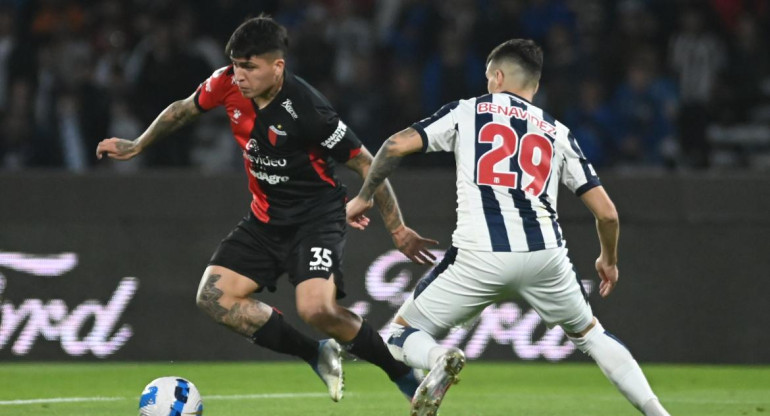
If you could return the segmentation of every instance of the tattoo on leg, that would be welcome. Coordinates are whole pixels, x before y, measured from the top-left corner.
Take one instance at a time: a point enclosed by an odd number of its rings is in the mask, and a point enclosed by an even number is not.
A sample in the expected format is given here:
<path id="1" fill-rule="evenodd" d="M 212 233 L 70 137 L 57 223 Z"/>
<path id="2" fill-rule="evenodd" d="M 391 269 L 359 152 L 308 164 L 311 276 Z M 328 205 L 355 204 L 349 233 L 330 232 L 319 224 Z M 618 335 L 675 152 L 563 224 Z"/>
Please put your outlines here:
<path id="1" fill-rule="evenodd" d="M 272 310 L 266 312 L 265 309 L 271 309 L 266 305 L 253 299 L 248 298 L 234 304 L 225 317 L 224 324 L 230 327 L 237 332 L 245 336 L 252 336 L 258 329 L 262 327 L 269 318 Z"/>
<path id="2" fill-rule="evenodd" d="M 223 296 L 223 292 L 214 285 L 221 279 L 221 275 L 217 274 L 212 274 L 207 279 L 199 295 L 198 303 L 199 307 L 203 310 L 216 321 L 220 323 L 223 321 L 223 317 L 227 312 L 227 310 L 219 304 L 219 299 Z"/>
<path id="3" fill-rule="evenodd" d="M 242 299 L 236 300 L 229 310 L 220 304 L 220 300 L 224 294 L 220 289 L 216 288 L 215 284 L 222 276 L 217 274 L 212 274 L 205 283 L 200 295 L 199 304 L 203 310 L 207 313 L 218 323 L 228 327 L 236 332 L 245 336 L 250 336 L 260 328 L 270 317 L 272 310 L 268 305 L 247 297 Z"/>

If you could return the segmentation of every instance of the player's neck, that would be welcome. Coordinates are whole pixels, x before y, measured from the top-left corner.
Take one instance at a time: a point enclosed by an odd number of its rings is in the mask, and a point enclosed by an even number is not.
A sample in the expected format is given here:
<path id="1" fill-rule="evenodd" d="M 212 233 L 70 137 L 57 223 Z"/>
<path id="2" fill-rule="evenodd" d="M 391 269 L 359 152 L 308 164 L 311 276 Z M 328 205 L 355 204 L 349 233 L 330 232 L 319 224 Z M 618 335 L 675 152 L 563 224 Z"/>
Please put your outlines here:
<path id="1" fill-rule="evenodd" d="M 535 92 L 530 89 L 523 90 L 521 89 L 513 89 L 510 88 L 501 90 L 502 91 L 508 92 L 525 99 L 526 100 L 531 103 L 533 99 Z"/>
<path id="2" fill-rule="evenodd" d="M 269 105 L 272 101 L 278 94 L 281 90 L 284 82 L 285 76 L 285 71 L 280 74 L 280 75 L 274 85 L 264 93 L 260 95 L 253 98 L 254 101 L 258 108 L 262 109 Z"/>

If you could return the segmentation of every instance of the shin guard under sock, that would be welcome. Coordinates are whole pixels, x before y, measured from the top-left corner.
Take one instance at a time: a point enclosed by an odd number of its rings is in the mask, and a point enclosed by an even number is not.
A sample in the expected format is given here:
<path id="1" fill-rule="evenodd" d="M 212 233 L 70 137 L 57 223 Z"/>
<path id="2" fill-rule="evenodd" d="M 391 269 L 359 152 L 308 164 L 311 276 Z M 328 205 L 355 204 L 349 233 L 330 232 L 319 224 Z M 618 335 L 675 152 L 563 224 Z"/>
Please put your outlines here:
<path id="1" fill-rule="evenodd" d="M 318 355 L 318 342 L 301 333 L 284 321 L 283 315 L 274 309 L 268 321 L 250 337 L 253 343 L 276 352 L 287 354 L 299 357 L 309 363 L 316 359 Z"/>
<path id="2" fill-rule="evenodd" d="M 634 406 L 641 410 L 643 406 L 653 399 L 657 399 L 649 385 L 640 367 L 626 347 L 610 334 L 598 322 L 585 336 L 578 338 L 570 338 L 580 350 L 592 357 L 605 375 Z"/>
<path id="3" fill-rule="evenodd" d="M 436 362 L 447 350 L 436 342 L 434 338 L 425 332 L 411 327 L 406 327 L 393 323 L 390 326 L 390 336 L 387 342 L 388 347 L 394 357 L 411 367 L 427 370 L 432 369 Z"/>
<path id="4" fill-rule="evenodd" d="M 349 342 L 344 344 L 345 349 L 352 354 L 360 358 L 376 365 L 385 371 L 390 379 L 394 380 L 402 376 L 411 371 L 410 367 L 394 358 L 378 333 L 364 320 L 357 335 Z"/>

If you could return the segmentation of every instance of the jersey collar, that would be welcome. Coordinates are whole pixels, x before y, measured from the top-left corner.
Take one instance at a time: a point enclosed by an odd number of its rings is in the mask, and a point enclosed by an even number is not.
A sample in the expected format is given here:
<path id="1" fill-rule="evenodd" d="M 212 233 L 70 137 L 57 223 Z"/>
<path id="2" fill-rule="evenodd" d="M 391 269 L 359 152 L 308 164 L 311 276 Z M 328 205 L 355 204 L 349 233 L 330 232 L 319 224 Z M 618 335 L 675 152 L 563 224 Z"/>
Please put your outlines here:
<path id="1" fill-rule="evenodd" d="M 505 90 L 500 92 L 517 98 L 529 104 L 533 104 L 530 101 L 512 92 Z"/>

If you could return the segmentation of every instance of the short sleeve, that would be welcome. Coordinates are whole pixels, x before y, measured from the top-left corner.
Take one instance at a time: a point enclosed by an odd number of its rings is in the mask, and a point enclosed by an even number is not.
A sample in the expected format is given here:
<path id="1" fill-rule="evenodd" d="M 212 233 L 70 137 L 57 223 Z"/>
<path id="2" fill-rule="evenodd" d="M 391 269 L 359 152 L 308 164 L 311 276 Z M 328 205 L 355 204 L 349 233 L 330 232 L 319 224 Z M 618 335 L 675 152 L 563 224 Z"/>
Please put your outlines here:
<path id="1" fill-rule="evenodd" d="M 344 163 L 351 159 L 360 153 L 362 144 L 356 135 L 340 118 L 329 102 L 316 90 L 306 84 L 309 91 L 308 102 L 304 103 L 303 108 L 300 112 L 300 118 L 304 137 L 310 142 L 319 146 L 337 162 Z"/>
<path id="2" fill-rule="evenodd" d="M 561 182 L 571 190 L 576 196 L 580 196 L 589 190 L 597 186 L 602 185 L 594 169 L 581 150 L 575 136 L 570 132 L 566 131 L 567 143 L 564 143 L 564 148 L 563 152 L 564 156 L 563 163 L 561 167 Z"/>
<path id="3" fill-rule="evenodd" d="M 457 135 L 457 123 L 454 111 L 460 103 L 456 101 L 445 105 L 430 117 L 429 117 L 411 125 L 421 136 L 423 143 L 423 152 L 446 151 L 453 151 Z"/>
<path id="4" fill-rule="evenodd" d="M 195 93 L 194 100 L 196 106 L 203 112 L 208 111 L 218 106 L 223 104 L 225 96 L 231 85 L 231 78 L 232 70 L 232 66 L 226 66 L 215 71 L 207 80 L 200 84 Z"/>

